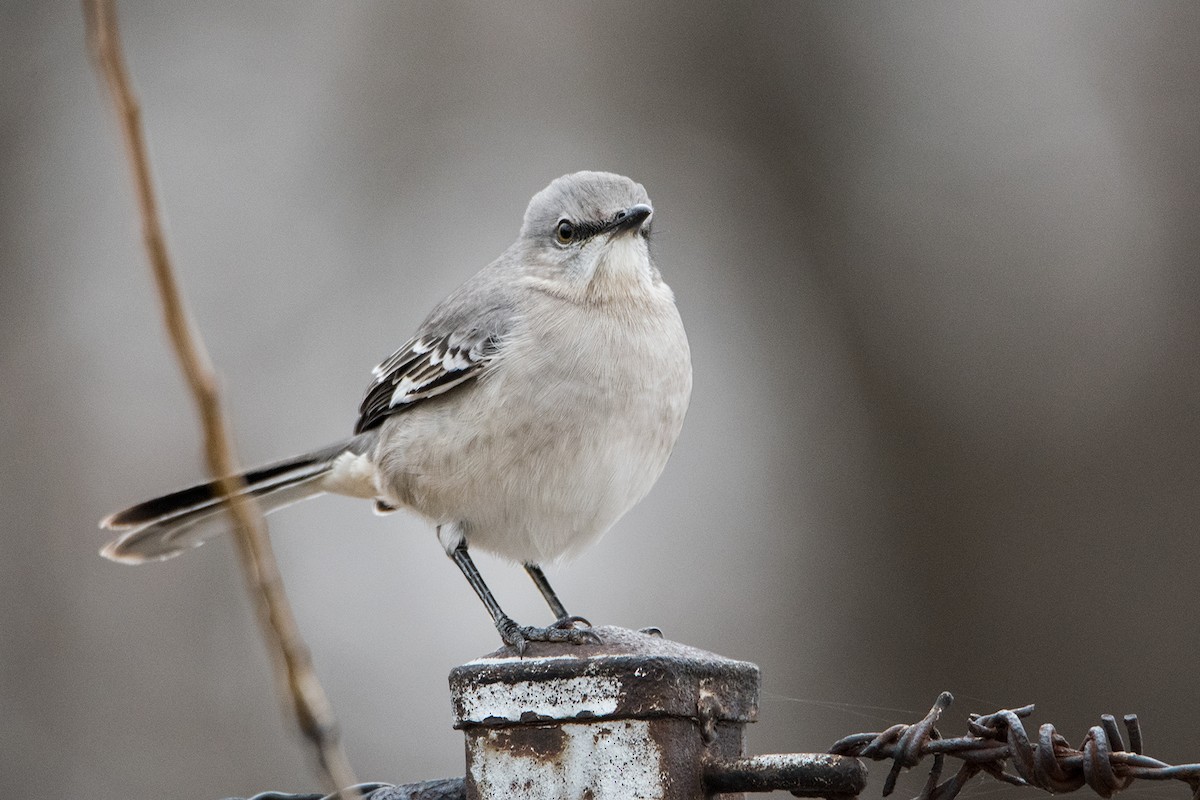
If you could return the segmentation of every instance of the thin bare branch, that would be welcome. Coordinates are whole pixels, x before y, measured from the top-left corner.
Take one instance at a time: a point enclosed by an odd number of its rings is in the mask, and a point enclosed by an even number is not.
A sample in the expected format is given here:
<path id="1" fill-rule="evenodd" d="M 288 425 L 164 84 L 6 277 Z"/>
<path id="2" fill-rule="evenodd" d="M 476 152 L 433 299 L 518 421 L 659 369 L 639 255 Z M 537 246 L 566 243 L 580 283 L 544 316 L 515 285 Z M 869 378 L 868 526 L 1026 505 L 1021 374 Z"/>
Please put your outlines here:
<path id="1" fill-rule="evenodd" d="M 277 685 L 290 703 L 301 731 L 315 748 L 321 776 L 333 790 L 353 785 L 355 781 L 341 746 L 332 709 L 312 666 L 310 654 L 300 635 L 283 587 L 262 514 L 256 502 L 239 493 L 245 484 L 235 476 L 239 470 L 228 428 L 221 406 L 216 378 L 204 345 L 192 324 L 170 261 L 157 204 L 137 99 L 134 95 L 126 69 L 113 0 L 83 0 L 89 44 L 95 67 L 104 79 L 117 114 L 139 206 L 144 242 L 161 304 L 165 326 L 178 361 L 195 400 L 202 427 L 207 464 L 229 506 L 242 571 L 276 667 Z"/>

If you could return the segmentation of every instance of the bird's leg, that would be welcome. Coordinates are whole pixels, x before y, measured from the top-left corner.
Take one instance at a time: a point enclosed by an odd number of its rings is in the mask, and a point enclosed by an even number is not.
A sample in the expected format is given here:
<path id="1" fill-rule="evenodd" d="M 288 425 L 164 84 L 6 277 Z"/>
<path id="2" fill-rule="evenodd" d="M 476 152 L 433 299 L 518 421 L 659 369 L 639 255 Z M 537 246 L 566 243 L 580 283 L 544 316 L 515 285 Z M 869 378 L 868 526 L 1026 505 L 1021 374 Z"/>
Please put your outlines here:
<path id="1" fill-rule="evenodd" d="M 565 619 L 568 615 L 566 609 L 549 583 L 540 566 L 534 563 L 527 563 L 523 566 L 557 619 Z"/>
<path id="2" fill-rule="evenodd" d="M 592 631 L 573 628 L 553 627 L 543 628 L 520 626 L 503 612 L 491 591 L 483 580 L 468 552 L 467 543 L 463 540 L 449 554 L 489 612 L 503 641 L 522 655 L 529 641 L 556 642 L 567 642 L 573 644 L 598 643 L 598 638 Z"/>
<path id="3" fill-rule="evenodd" d="M 556 617 L 555 627 L 573 627 L 580 623 L 586 628 L 591 627 L 591 623 L 581 616 L 569 615 L 565 607 L 558 597 L 539 565 L 532 563 L 527 563 L 523 566 Z"/>

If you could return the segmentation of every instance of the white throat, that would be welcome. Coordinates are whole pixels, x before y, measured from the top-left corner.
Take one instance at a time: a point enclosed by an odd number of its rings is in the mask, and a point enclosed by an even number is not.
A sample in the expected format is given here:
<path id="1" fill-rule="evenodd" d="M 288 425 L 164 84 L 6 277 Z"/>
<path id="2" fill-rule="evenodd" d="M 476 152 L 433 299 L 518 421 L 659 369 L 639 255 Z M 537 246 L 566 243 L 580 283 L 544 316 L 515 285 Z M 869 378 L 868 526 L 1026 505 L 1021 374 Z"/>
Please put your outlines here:
<path id="1" fill-rule="evenodd" d="M 640 235 L 622 235 L 603 243 L 589 282 L 587 294 L 594 299 L 609 299 L 624 295 L 642 294 L 654 283 L 654 276 L 646 240 Z"/>

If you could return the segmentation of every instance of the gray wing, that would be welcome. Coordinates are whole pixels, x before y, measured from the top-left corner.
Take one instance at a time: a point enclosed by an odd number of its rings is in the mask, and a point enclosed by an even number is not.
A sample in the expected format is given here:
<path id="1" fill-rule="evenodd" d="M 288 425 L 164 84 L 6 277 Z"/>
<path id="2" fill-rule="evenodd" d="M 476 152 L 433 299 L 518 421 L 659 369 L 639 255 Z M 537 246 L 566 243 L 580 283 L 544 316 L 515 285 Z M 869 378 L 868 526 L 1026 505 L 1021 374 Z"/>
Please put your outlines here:
<path id="1" fill-rule="evenodd" d="M 515 316 L 515 305 L 511 283 L 505 282 L 503 258 L 478 274 L 441 303 L 424 323 L 415 337 L 373 369 L 373 379 L 360 406 L 355 434 L 378 427 L 387 417 L 404 411 L 425 400 L 442 395 L 479 377 L 496 356 Z"/>
<path id="2" fill-rule="evenodd" d="M 499 345 L 499 338 L 475 330 L 440 337 L 424 336 L 413 339 L 372 370 L 374 377 L 359 408 L 359 417 L 355 427 L 355 434 L 377 427 L 386 417 L 411 407 L 418 402 L 440 395 L 478 376 L 495 354 Z"/>

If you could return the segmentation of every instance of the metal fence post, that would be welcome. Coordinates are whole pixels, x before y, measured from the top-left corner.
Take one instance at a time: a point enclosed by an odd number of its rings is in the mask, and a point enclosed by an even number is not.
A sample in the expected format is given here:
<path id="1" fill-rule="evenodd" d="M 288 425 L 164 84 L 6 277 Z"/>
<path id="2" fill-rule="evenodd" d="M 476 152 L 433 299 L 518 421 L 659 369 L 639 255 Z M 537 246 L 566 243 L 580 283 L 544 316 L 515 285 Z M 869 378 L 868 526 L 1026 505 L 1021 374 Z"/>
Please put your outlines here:
<path id="1" fill-rule="evenodd" d="M 604 627 L 597 629 L 602 645 L 531 644 L 523 658 L 505 649 L 453 669 L 450 682 L 456 725 L 466 737 L 466 797 L 470 800 L 688 800 L 718 796 L 737 797 L 744 791 L 791 790 L 805 796 L 842 797 L 859 793 L 865 783 L 865 768 L 855 758 L 804 754 L 744 757 L 744 726 L 756 718 L 760 670 L 752 663 L 736 661 L 663 639 L 655 633 Z"/>

